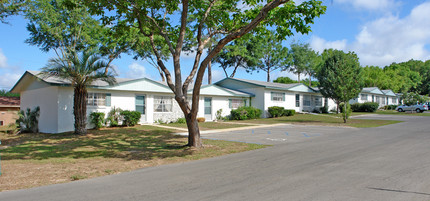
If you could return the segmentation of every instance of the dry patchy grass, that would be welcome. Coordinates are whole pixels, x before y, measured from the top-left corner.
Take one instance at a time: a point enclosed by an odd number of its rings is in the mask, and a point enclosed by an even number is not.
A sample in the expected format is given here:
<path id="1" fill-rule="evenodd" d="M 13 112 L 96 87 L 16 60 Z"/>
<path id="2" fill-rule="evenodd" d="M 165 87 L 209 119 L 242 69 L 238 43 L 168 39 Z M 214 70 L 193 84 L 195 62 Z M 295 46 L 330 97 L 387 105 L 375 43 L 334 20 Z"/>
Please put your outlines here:
<path id="1" fill-rule="evenodd" d="M 30 134 L 12 135 L 0 133 L 0 138 L 2 142 L 1 157 L 0 191 L 19 189 L 51 184 L 60 183 L 129 171 L 141 168 L 166 164 L 200 159 L 261 148 L 266 146 L 260 145 L 222 141 L 204 140 L 205 147 L 197 150 L 185 147 L 187 139 L 180 136 L 172 135 L 171 130 L 148 126 L 138 126 L 131 128 L 122 128 L 95 130 L 90 130 L 87 135 L 77 136 L 70 133 L 56 134 Z"/>

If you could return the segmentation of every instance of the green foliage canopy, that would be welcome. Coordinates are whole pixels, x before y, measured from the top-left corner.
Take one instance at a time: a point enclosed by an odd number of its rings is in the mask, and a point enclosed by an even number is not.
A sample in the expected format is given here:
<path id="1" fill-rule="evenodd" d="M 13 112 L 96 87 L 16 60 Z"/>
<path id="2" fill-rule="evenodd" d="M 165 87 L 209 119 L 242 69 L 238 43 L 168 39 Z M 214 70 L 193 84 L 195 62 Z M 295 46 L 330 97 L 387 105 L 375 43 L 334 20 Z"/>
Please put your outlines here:
<path id="1" fill-rule="evenodd" d="M 338 104 L 342 102 L 348 103 L 349 100 L 358 96 L 361 91 L 363 87 L 362 75 L 361 72 L 362 68 L 360 66 L 357 55 L 353 52 L 345 53 L 343 51 L 330 49 L 324 51 L 323 54 L 324 62 L 321 67 L 317 75 L 317 77 L 320 83 L 319 89 L 322 95 L 326 97 L 331 98 Z M 345 113 L 344 118 L 344 122 L 346 122 L 347 115 Z M 344 111 L 346 112 L 346 107 Z"/>

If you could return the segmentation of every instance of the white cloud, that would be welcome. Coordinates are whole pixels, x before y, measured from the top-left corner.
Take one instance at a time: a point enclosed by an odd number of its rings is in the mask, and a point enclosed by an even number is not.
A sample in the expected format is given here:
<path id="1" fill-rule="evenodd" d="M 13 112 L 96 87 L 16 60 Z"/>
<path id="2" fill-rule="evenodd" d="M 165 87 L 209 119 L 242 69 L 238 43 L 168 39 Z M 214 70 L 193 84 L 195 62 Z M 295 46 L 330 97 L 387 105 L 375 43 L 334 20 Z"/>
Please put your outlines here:
<path id="1" fill-rule="evenodd" d="M 350 4 L 356 9 L 362 9 L 376 11 L 387 10 L 391 10 L 391 9 L 399 6 L 401 4 L 400 3 L 394 0 L 335 0 L 336 3 L 346 4 Z"/>
<path id="2" fill-rule="evenodd" d="M 151 77 L 147 74 L 146 73 L 146 68 L 142 65 L 139 64 L 135 62 L 134 62 L 128 66 L 128 70 L 129 69 L 126 73 L 126 77 L 129 78 L 141 78 L 145 77 L 149 78 Z"/>
<path id="3" fill-rule="evenodd" d="M 2 49 L 0 49 L 0 68 L 4 68 L 8 67 L 7 61 L 7 57 L 3 54 Z"/>
<path id="4" fill-rule="evenodd" d="M 407 17 L 399 18 L 398 16 L 388 15 L 367 23 L 361 27 L 361 31 L 355 36 L 355 40 L 348 44 L 346 40 L 331 41 L 327 41 L 314 35 L 310 43 L 312 48 L 318 51 L 328 48 L 335 48 L 347 51 L 354 51 L 359 56 L 361 65 L 372 65 L 383 66 L 391 64 L 393 62 L 403 62 L 411 59 L 422 60 L 426 60 L 430 59 L 430 51 L 427 49 L 430 44 L 430 15 L 427 14 L 430 9 L 430 2 L 426 2 L 415 7 Z"/>
<path id="5" fill-rule="evenodd" d="M 217 70 L 212 67 L 212 83 L 214 83 L 220 80 L 225 78 L 225 76 L 224 72 L 223 72 L 219 70 Z M 206 72 L 203 78 L 203 84 L 207 84 L 208 82 L 208 77 L 207 72 Z"/>
<path id="6" fill-rule="evenodd" d="M 0 73 L 0 89 L 10 90 L 15 84 L 18 80 L 23 74 L 24 73 L 10 72 L 6 73 Z"/>
<path id="7" fill-rule="evenodd" d="M 346 49 L 347 41 L 344 39 L 345 40 L 328 41 L 324 40 L 324 39 L 317 36 L 312 36 L 310 44 L 311 48 L 316 51 L 321 53 L 325 50 L 323 49 L 328 49 L 332 48 L 333 49 L 344 50 Z"/>

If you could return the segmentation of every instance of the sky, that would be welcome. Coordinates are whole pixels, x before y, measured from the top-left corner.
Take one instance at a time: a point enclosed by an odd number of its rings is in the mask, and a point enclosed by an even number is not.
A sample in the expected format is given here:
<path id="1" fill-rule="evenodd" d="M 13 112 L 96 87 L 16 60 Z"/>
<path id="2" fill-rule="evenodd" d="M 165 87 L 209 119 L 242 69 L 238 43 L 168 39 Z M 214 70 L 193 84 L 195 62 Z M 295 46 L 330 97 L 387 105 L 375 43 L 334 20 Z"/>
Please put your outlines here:
<path id="1" fill-rule="evenodd" d="M 356 53 L 362 66 L 370 65 L 383 67 L 394 62 L 402 62 L 412 59 L 424 61 L 430 59 L 430 0 L 325 0 L 324 3 L 327 7 L 327 13 L 316 19 L 312 26 L 312 32 L 306 35 L 296 34 L 286 39 L 284 43 L 288 46 L 292 41 L 307 43 L 315 50 L 321 53 L 324 49 L 331 48 L 347 51 L 352 51 Z M 29 36 L 26 27 L 27 22 L 21 17 L 15 16 L 8 19 L 9 24 L 0 24 L 0 89 L 10 90 L 26 70 L 39 70 L 46 65 L 49 59 L 55 57 L 54 52 L 42 52 L 38 47 L 29 45 L 24 42 Z M 157 81 L 161 80 L 157 70 L 147 62 L 140 60 L 133 60 L 132 55 L 122 55 L 120 59 L 113 61 L 118 77 L 135 78 L 146 77 Z M 259 72 L 247 73 L 244 69 L 239 69 L 235 77 L 239 78 L 266 81 L 266 72 Z M 183 74 L 188 74 L 193 60 L 193 55 L 182 54 L 181 63 L 183 70 Z M 212 68 L 213 83 L 226 77 L 223 70 L 215 64 Z M 289 72 L 276 70 L 270 74 L 272 80 L 280 76 L 286 76 L 296 80 L 298 76 Z M 167 66 L 172 70 L 172 62 L 168 61 Z M 208 81 L 205 75 L 204 84 Z"/>

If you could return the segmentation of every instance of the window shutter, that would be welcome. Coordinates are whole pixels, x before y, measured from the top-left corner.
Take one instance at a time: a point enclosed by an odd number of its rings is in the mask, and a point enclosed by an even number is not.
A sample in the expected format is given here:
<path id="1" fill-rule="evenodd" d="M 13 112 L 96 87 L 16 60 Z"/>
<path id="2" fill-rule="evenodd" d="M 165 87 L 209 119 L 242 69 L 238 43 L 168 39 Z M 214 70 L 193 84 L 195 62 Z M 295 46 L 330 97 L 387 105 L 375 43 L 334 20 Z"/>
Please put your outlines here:
<path id="1" fill-rule="evenodd" d="M 106 106 L 111 106 L 111 95 L 112 94 L 108 93 L 106 95 Z"/>
<path id="2" fill-rule="evenodd" d="M 271 100 L 273 100 L 273 96 L 274 96 L 273 92 L 271 92 Z"/>
<path id="3" fill-rule="evenodd" d="M 282 100 L 283 101 L 285 101 L 285 93 L 283 93 Z"/>
<path id="4" fill-rule="evenodd" d="M 244 103 L 244 106 L 247 106 L 247 100 L 245 99 L 243 99 Z"/>
<path id="5" fill-rule="evenodd" d="M 229 108 L 232 108 L 232 99 L 229 99 Z"/>

